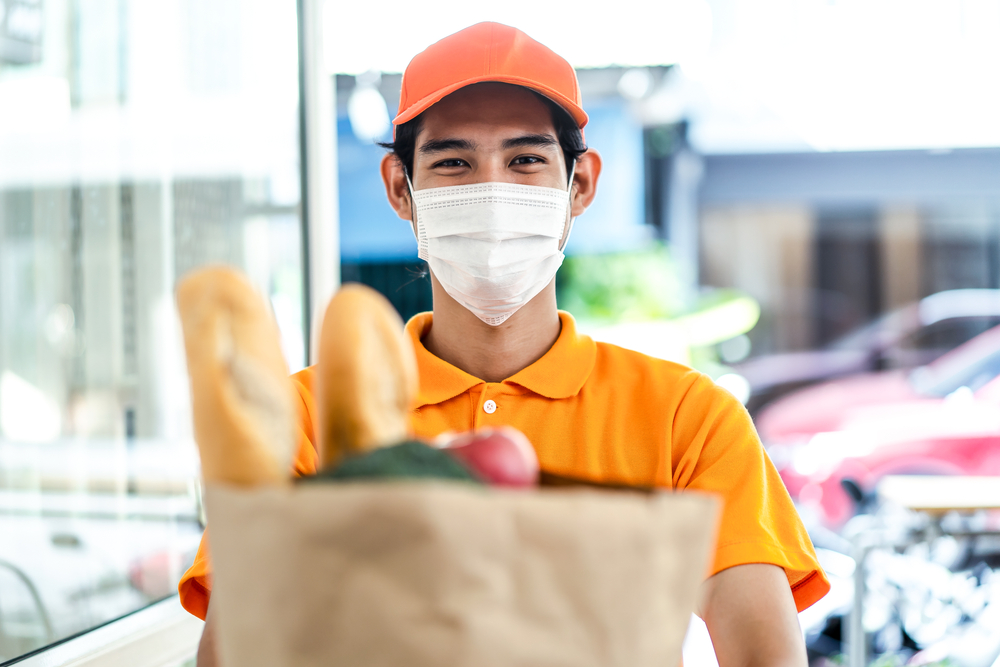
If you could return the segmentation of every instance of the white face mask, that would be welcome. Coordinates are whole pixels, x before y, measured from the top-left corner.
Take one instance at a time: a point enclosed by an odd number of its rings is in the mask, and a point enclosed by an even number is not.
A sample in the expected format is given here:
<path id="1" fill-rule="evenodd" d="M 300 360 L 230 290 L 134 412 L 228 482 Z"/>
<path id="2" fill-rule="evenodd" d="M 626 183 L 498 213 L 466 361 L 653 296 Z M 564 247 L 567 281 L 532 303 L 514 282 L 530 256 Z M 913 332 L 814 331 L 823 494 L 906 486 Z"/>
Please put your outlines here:
<path id="1" fill-rule="evenodd" d="M 498 326 L 545 288 L 554 277 L 564 258 L 562 249 L 571 227 L 569 190 L 495 182 L 435 188 L 415 191 L 407 178 L 416 211 L 416 231 L 419 257 L 427 261 L 435 276 L 449 295 L 489 325 Z"/>

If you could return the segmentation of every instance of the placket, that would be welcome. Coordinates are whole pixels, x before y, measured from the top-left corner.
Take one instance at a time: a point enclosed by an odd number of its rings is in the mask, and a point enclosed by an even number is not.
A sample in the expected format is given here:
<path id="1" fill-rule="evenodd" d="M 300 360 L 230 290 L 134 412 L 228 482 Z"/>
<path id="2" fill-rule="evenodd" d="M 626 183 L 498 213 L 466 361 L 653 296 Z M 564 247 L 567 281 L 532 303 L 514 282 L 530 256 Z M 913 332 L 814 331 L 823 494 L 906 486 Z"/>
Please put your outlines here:
<path id="1" fill-rule="evenodd" d="M 484 427 L 496 426 L 502 424 L 503 388 L 503 383 L 485 383 L 479 386 L 478 397 L 474 400 L 473 417 L 473 428 L 477 430 Z"/>

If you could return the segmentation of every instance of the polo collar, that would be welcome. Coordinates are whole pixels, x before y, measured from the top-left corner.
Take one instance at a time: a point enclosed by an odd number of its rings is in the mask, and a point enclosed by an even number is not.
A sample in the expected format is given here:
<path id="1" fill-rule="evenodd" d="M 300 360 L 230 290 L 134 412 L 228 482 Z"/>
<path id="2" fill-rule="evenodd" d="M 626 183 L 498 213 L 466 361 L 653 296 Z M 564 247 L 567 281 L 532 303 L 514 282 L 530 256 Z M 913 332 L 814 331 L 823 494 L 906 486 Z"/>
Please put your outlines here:
<path id="1" fill-rule="evenodd" d="M 417 406 L 437 404 L 466 392 L 483 381 L 446 362 L 428 351 L 421 339 L 431 326 L 433 317 L 431 311 L 414 315 L 406 324 L 406 332 L 411 338 L 416 357 L 419 381 L 419 389 L 417 397 Z"/>
<path id="2" fill-rule="evenodd" d="M 567 312 L 559 311 L 561 326 L 560 334 L 553 346 L 537 361 L 503 382 L 516 384 L 537 394 L 552 399 L 568 398 L 577 394 L 588 379 L 596 361 L 596 345 L 590 337 L 578 333 L 573 317 Z M 411 339 L 416 354 L 420 383 L 417 401 L 418 406 L 437 404 L 459 395 L 484 382 L 437 357 L 427 350 L 421 339 L 432 324 L 432 312 L 417 314 L 406 324 L 406 330 Z"/>

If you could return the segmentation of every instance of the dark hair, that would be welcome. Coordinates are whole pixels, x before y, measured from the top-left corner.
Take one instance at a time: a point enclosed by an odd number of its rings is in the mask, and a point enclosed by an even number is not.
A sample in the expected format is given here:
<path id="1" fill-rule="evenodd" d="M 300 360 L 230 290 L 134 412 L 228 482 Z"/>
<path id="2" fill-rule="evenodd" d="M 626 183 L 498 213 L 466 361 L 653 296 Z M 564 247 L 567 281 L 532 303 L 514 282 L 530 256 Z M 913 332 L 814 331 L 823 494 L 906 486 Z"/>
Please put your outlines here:
<path id="1" fill-rule="evenodd" d="M 564 155 L 568 176 L 575 162 L 589 149 L 584 142 L 582 132 L 573 119 L 563 108 L 548 98 L 532 90 L 527 89 L 544 103 L 549 110 L 559 143 Z M 375 142 L 380 146 L 388 150 L 402 165 L 407 176 L 413 178 L 414 155 L 416 148 L 416 138 L 422 126 L 422 114 L 396 127 L 395 140 L 391 142 Z"/>

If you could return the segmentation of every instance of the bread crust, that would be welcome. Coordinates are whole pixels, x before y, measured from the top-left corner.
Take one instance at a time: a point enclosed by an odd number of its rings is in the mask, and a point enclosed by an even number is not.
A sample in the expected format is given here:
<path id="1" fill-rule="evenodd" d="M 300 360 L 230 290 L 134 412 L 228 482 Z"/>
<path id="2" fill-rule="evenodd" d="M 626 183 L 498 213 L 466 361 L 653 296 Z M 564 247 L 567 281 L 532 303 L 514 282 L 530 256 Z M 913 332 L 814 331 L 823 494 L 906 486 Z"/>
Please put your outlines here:
<path id="1" fill-rule="evenodd" d="M 380 447 L 398 444 L 410 437 L 409 414 L 415 401 L 418 387 L 416 360 L 411 341 L 404 331 L 402 321 L 390 303 L 374 289 L 358 284 L 346 284 L 331 300 L 325 312 L 321 334 L 317 376 L 317 422 L 315 431 L 318 437 L 320 466 L 325 469 L 335 466 L 345 455 L 365 452 Z"/>
<path id="2" fill-rule="evenodd" d="M 177 285 L 176 298 L 183 330 L 192 397 L 195 438 L 201 455 L 202 474 L 206 483 L 221 482 L 244 486 L 289 483 L 295 444 L 294 391 L 280 346 L 277 325 L 263 300 L 241 273 L 226 267 L 210 267 L 189 274 Z"/>

